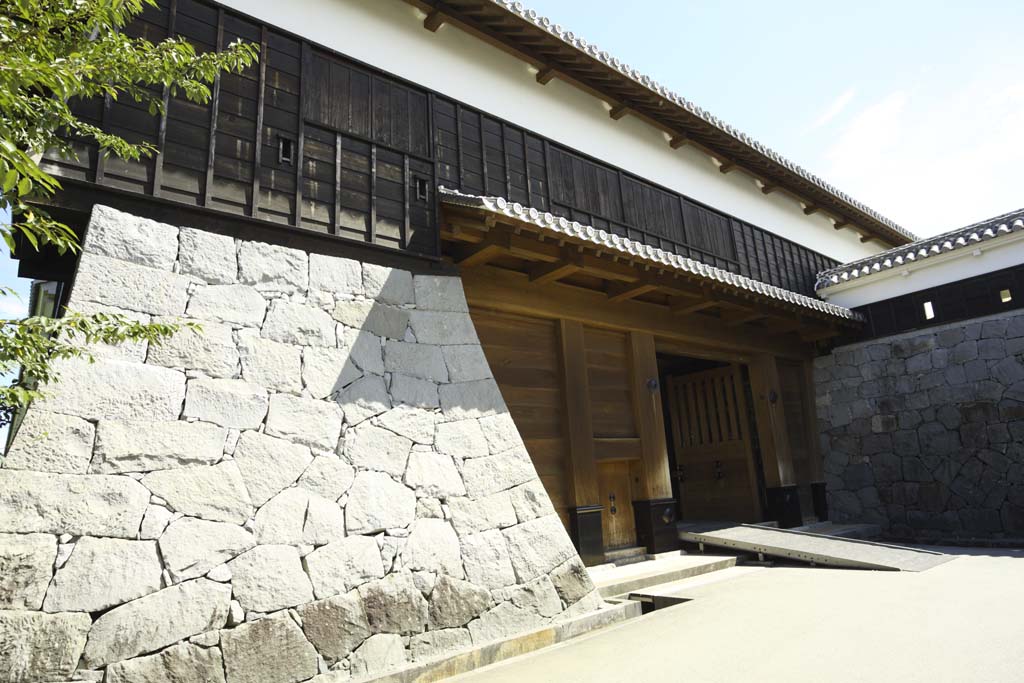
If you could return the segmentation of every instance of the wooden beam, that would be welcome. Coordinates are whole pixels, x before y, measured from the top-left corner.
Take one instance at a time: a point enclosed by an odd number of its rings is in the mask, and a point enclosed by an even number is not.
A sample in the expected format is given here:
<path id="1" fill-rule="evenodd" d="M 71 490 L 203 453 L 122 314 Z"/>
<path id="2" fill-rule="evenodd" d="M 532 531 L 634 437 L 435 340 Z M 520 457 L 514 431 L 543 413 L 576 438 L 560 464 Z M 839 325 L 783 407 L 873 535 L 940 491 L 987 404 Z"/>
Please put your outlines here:
<path id="1" fill-rule="evenodd" d="M 849 221 L 843 219 L 835 222 L 833 226 L 835 230 L 840 230 L 849 225 L 850 225 Z"/>
<path id="2" fill-rule="evenodd" d="M 737 167 L 735 163 L 727 161 L 722 163 L 719 167 L 719 171 L 724 174 L 727 174 L 733 170 Z"/>
<path id="3" fill-rule="evenodd" d="M 877 238 L 874 235 L 862 234 L 858 240 L 862 243 L 866 243 Z"/>
<path id="4" fill-rule="evenodd" d="M 689 141 L 689 137 L 685 134 L 679 134 L 674 136 L 670 139 L 669 144 L 672 149 L 678 149 L 686 145 Z"/>
<path id="5" fill-rule="evenodd" d="M 558 75 L 557 70 L 552 67 L 547 67 L 540 70 L 536 75 L 536 82 L 542 85 L 546 85 Z"/>
<path id="6" fill-rule="evenodd" d="M 567 258 L 562 261 L 558 261 L 551 263 L 547 263 L 535 266 L 529 271 L 529 279 L 531 283 L 538 284 L 542 284 L 557 281 L 582 269 L 580 254 L 574 250 L 566 249 L 567 253 Z"/>
<path id="7" fill-rule="evenodd" d="M 641 453 L 642 473 L 639 500 L 658 500 L 672 497 L 671 481 L 659 381 L 659 376 L 654 339 L 652 335 L 640 332 L 629 332 L 630 385 L 636 426 L 642 449 Z"/>
<path id="8" fill-rule="evenodd" d="M 770 194 L 774 192 L 779 189 L 778 186 L 771 184 L 764 184 L 761 189 L 761 192 L 766 195 Z"/>
<path id="9" fill-rule="evenodd" d="M 456 258 L 455 263 L 461 267 L 468 268 L 485 264 L 499 256 L 506 251 L 504 247 L 493 242 L 489 242 L 485 241 L 466 249 Z"/>
<path id="10" fill-rule="evenodd" d="M 565 434 L 568 445 L 567 473 L 569 506 L 576 507 L 600 504 L 594 448 L 592 414 L 583 330 L 583 325 L 579 322 L 562 319 L 558 321 L 560 361 L 565 421 Z"/>
<path id="11" fill-rule="evenodd" d="M 438 10 L 434 10 L 428 14 L 423 23 L 424 28 L 432 32 L 436 32 L 445 23 L 447 18 L 445 14 Z"/>
<path id="12" fill-rule="evenodd" d="M 606 289 L 609 302 L 618 302 L 625 301 L 658 289 L 658 285 L 653 283 L 641 281 L 628 284 L 609 283 Z"/>
<path id="13" fill-rule="evenodd" d="M 629 106 L 620 103 L 612 107 L 609 112 L 609 116 L 614 120 L 619 120 L 623 118 L 629 111 Z"/>
<path id="14" fill-rule="evenodd" d="M 659 339 L 687 344 L 696 354 L 700 348 L 707 357 L 720 357 L 726 354 L 748 354 L 769 352 L 785 357 L 810 358 L 814 349 L 795 340 L 761 335 L 752 335 L 748 332 L 729 327 L 712 317 L 700 320 L 700 324 L 689 324 L 670 314 L 667 306 L 636 300 L 610 306 L 604 293 L 560 283 L 530 287 L 527 275 L 502 268 L 487 265 L 464 270 L 461 276 L 470 305 L 483 309 L 543 318 L 575 320 L 588 325 L 608 329 L 649 332 Z"/>
<path id="15" fill-rule="evenodd" d="M 732 316 L 728 316 L 723 318 L 727 325 L 732 326 L 737 326 L 766 318 L 768 314 L 761 311 L 750 311 L 748 312 L 740 313 Z"/>
<path id="16" fill-rule="evenodd" d="M 804 214 L 809 216 L 814 214 L 820 211 L 820 207 L 813 205 L 808 205 L 804 207 L 803 212 Z"/>
<path id="17" fill-rule="evenodd" d="M 687 315 L 719 305 L 719 302 L 710 299 L 692 303 L 687 303 L 679 305 L 673 305 L 671 310 L 674 315 L 681 316 Z"/>

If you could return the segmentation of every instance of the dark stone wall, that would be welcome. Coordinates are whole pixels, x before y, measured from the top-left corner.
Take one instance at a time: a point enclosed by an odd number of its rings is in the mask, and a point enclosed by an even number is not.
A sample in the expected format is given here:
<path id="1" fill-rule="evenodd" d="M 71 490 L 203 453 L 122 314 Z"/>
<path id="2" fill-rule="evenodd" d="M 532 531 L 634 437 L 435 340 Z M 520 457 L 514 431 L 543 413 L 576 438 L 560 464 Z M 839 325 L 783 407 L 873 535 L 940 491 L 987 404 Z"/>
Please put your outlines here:
<path id="1" fill-rule="evenodd" d="M 880 524 L 887 535 L 895 538 L 950 539 L 1024 537 L 1024 317 L 1023 313 L 984 318 L 839 347 L 815 361 L 816 403 L 831 519 L 837 522 L 867 522 Z"/>

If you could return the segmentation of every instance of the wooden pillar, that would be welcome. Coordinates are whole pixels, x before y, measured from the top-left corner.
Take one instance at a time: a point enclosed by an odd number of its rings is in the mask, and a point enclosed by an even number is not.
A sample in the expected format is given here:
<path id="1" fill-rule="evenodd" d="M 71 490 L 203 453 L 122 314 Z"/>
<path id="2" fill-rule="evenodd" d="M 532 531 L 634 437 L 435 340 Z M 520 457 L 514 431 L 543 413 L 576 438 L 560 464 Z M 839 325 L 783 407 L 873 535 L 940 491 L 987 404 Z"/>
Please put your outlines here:
<path id="1" fill-rule="evenodd" d="M 750 377 L 766 487 L 793 486 L 796 482 L 786 425 L 777 364 L 774 356 L 767 354 L 761 354 L 754 359 L 750 366 Z"/>
<path id="2" fill-rule="evenodd" d="M 600 501 L 594 450 L 593 427 L 582 323 L 561 319 L 558 324 L 566 438 L 568 446 L 567 471 L 570 534 L 585 564 L 597 564 L 604 561 L 604 546 L 601 515 L 603 508 Z"/>
<path id="3" fill-rule="evenodd" d="M 678 536 L 675 526 L 677 519 L 676 503 L 672 496 L 671 479 L 662 406 L 662 401 L 654 338 L 648 333 L 630 332 L 628 342 L 631 394 L 637 430 L 641 445 L 641 480 L 633 503 L 636 522 L 638 543 L 646 547 L 649 553 L 660 553 L 678 548 Z"/>
<path id="4" fill-rule="evenodd" d="M 632 399 L 638 434 L 641 444 L 643 475 L 637 495 L 646 499 L 672 498 L 670 474 L 658 371 L 654 340 L 651 334 L 632 332 L 629 335 L 630 371 Z"/>
<path id="5" fill-rule="evenodd" d="M 785 527 L 797 526 L 803 522 L 796 486 L 795 472 L 786 421 L 777 361 L 771 354 L 759 354 L 750 365 L 751 385 L 766 487 L 767 517 Z"/>

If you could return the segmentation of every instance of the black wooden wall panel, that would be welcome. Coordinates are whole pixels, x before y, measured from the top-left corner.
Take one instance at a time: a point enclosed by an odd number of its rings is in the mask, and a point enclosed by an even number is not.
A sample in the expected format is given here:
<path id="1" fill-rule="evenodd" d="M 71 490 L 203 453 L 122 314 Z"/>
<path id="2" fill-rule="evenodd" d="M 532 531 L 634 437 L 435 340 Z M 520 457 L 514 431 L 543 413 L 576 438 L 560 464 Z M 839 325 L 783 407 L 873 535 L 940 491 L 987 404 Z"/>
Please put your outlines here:
<path id="1" fill-rule="evenodd" d="M 78 159 L 47 159 L 48 168 L 61 175 L 229 212 L 431 256 L 438 255 L 435 187 L 442 185 L 475 194 L 496 195 L 782 287 L 811 294 L 816 273 L 836 263 L 822 255 L 483 112 L 448 99 L 203 0 L 160 0 L 159 7 L 146 9 L 128 31 L 155 41 L 170 34 L 185 37 L 200 51 L 220 49 L 238 38 L 260 45 L 261 61 L 241 74 L 222 74 L 213 88 L 215 101 L 203 106 L 156 91 L 168 103 L 165 117 L 151 117 L 140 104 L 97 100 L 74 104 L 78 116 L 137 142 L 150 142 L 161 149 L 159 157 L 135 162 L 98 158 L 95 147 L 75 141 Z"/>
<path id="2" fill-rule="evenodd" d="M 1009 268 L 877 302 L 855 309 L 866 316 L 868 323 L 859 333 L 841 341 L 845 343 L 886 336 L 919 329 L 1006 312 L 1024 307 L 1024 266 L 1014 266 Z M 935 317 L 928 319 L 925 314 L 925 302 L 930 303 Z"/>

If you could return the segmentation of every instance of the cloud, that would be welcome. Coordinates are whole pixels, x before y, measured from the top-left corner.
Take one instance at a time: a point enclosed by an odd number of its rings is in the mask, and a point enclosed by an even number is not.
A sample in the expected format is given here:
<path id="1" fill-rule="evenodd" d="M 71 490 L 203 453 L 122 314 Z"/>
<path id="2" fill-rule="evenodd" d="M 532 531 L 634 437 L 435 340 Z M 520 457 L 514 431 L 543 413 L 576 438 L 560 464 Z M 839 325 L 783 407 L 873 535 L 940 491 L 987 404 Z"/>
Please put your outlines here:
<path id="1" fill-rule="evenodd" d="M 994 69 L 959 84 L 938 78 L 885 94 L 856 112 L 822 153 L 826 177 L 838 187 L 921 236 L 929 236 L 1024 206 L 1024 194 L 1019 181 L 1019 161 L 1024 155 L 1024 75 L 1011 69 Z"/>
<path id="2" fill-rule="evenodd" d="M 811 128 L 819 128 L 829 123 L 843 112 L 856 95 L 855 89 L 850 88 L 838 96 L 829 106 L 812 124 Z"/>

